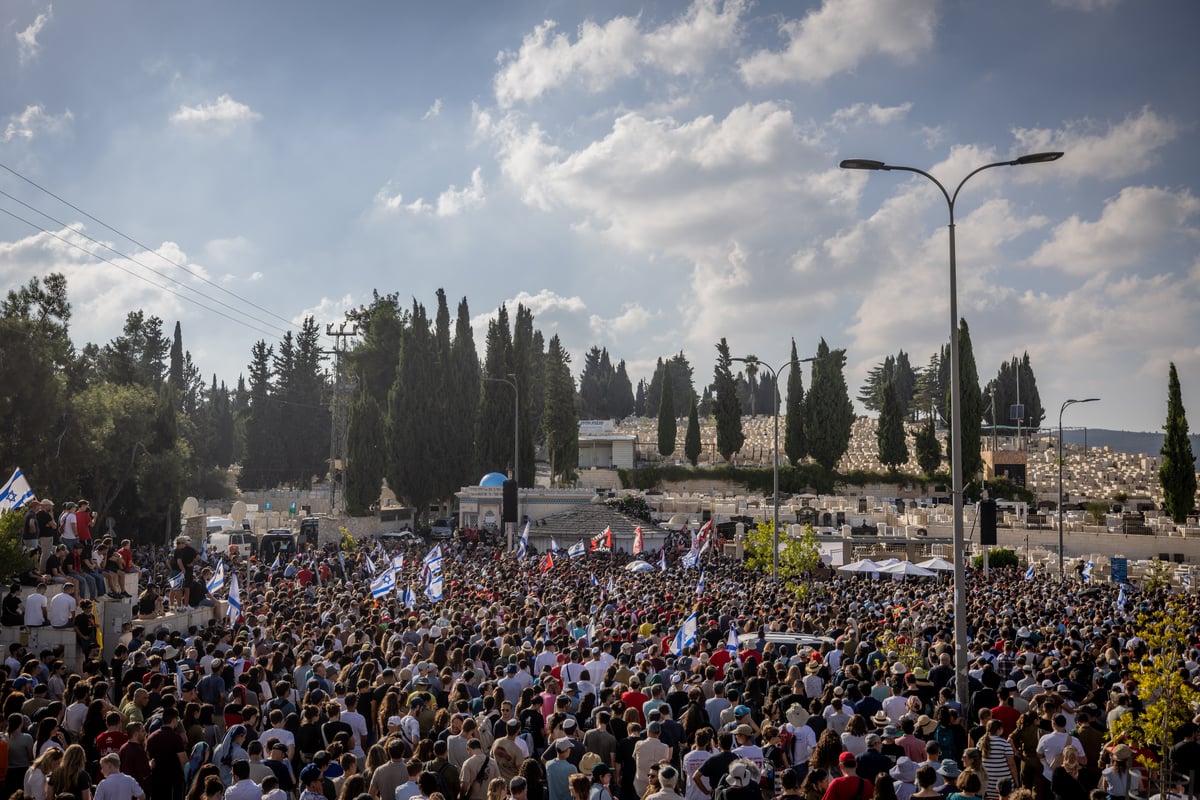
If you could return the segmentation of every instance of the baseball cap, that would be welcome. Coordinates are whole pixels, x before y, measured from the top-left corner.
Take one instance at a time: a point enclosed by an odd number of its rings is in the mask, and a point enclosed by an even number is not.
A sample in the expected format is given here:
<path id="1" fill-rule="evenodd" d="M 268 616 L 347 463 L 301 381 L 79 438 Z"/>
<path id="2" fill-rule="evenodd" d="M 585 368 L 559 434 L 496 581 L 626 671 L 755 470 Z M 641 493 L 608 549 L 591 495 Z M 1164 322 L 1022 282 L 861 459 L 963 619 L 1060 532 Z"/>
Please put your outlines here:
<path id="1" fill-rule="evenodd" d="M 309 784 L 321 778 L 321 769 L 315 764 L 309 764 L 300 771 L 299 778 L 301 783 L 305 785 Z"/>
<path id="2" fill-rule="evenodd" d="M 855 764 L 856 760 L 855 756 L 852 752 L 844 751 L 839 756 L 839 764 Z"/>
<path id="3" fill-rule="evenodd" d="M 734 712 L 735 717 L 741 717 L 749 715 L 751 713 L 751 709 L 744 705 L 739 705 L 734 708 L 733 714 Z"/>

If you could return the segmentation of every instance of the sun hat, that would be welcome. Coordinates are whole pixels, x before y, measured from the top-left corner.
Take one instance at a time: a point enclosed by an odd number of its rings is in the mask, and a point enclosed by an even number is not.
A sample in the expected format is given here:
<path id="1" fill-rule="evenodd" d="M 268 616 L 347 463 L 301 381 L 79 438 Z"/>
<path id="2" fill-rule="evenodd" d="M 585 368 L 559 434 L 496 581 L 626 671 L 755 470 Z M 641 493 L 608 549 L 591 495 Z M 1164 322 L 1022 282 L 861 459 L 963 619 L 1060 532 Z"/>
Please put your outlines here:
<path id="1" fill-rule="evenodd" d="M 914 783 L 916 778 L 917 764 L 906 756 L 902 756 L 897 759 L 896 764 L 890 769 L 888 774 L 894 779 L 906 783 Z"/>
<path id="2" fill-rule="evenodd" d="M 915 724 L 916 730 L 924 735 L 930 735 L 936 730 L 937 726 L 936 720 L 932 719 L 928 715 L 922 714 L 917 719 Z"/>
<path id="3" fill-rule="evenodd" d="M 956 761 L 952 759 L 943 759 L 940 766 L 936 772 L 946 778 L 956 778 L 962 773 Z"/>

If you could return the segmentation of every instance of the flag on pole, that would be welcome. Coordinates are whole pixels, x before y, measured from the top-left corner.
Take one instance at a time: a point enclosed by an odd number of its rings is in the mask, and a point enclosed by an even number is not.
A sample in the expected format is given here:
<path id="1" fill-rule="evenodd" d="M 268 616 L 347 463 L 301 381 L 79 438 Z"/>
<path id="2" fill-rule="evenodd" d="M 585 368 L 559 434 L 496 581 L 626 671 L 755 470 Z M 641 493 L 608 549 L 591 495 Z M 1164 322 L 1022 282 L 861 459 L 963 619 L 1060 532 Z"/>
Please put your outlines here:
<path id="1" fill-rule="evenodd" d="M 280 556 L 278 552 L 272 564 L 269 569 L 273 572 L 279 569 L 281 565 L 280 560 Z"/>
<path id="2" fill-rule="evenodd" d="M 705 584 L 705 573 L 702 571 L 701 575 L 698 581 L 696 589 L 696 593 L 697 597 L 701 597 L 703 595 Z"/>
<path id="3" fill-rule="evenodd" d="M 168 584 L 171 590 L 179 590 L 183 588 L 184 582 L 184 573 L 181 571 L 169 579 Z"/>
<path id="4" fill-rule="evenodd" d="M 711 546 L 712 534 L 712 521 L 711 519 L 698 530 L 695 539 L 696 548 L 701 554 Z"/>
<path id="5" fill-rule="evenodd" d="M 440 568 L 430 571 L 426 582 L 425 593 L 426 597 L 432 602 L 440 602 L 443 598 L 444 585 L 443 576 Z"/>
<path id="6" fill-rule="evenodd" d="M 597 587 L 599 585 L 598 581 L 594 573 L 590 575 L 590 582 L 593 587 Z"/>
<path id="7" fill-rule="evenodd" d="M 1117 611 L 1124 612 L 1127 600 L 1126 595 L 1126 589 L 1125 584 L 1121 584 L 1116 602 Z"/>
<path id="8" fill-rule="evenodd" d="M 591 620 L 586 629 L 586 639 L 588 647 L 592 647 L 596 629 L 594 620 Z"/>
<path id="9" fill-rule="evenodd" d="M 403 594 L 401 599 L 404 606 L 409 609 L 415 608 L 416 602 L 416 596 L 415 591 L 411 585 L 408 585 Z"/>
<path id="10" fill-rule="evenodd" d="M 1035 575 L 1036 567 L 1032 562 L 1024 574 L 1024 581 L 1030 581 L 1034 580 Z"/>
<path id="11" fill-rule="evenodd" d="M 658 564 L 661 571 L 665 573 L 667 570 L 667 566 L 666 551 L 665 546 L 660 553 L 660 558 Z"/>
<path id="12" fill-rule="evenodd" d="M 369 575 L 372 576 L 376 575 L 377 571 L 375 564 L 368 554 L 364 553 L 364 563 Z"/>
<path id="13" fill-rule="evenodd" d="M 378 599 L 383 597 L 387 594 L 395 589 L 396 581 L 396 571 L 390 568 L 371 581 L 370 586 L 371 593 L 373 598 Z"/>
<path id="14" fill-rule="evenodd" d="M 634 537 L 632 547 L 632 554 L 635 556 L 639 555 L 643 552 L 644 546 L 644 536 L 641 526 L 637 526 L 634 533 Z"/>
<path id="15" fill-rule="evenodd" d="M 595 551 L 606 551 L 611 550 L 612 536 L 611 527 L 606 527 L 604 531 L 590 539 L 589 549 Z"/>
<path id="16" fill-rule="evenodd" d="M 1192 585 L 1192 581 L 1190 572 L 1185 572 L 1181 574 L 1181 587 L 1185 590 L 1190 590 Z"/>
<path id="17" fill-rule="evenodd" d="M 736 622 L 731 621 L 730 628 L 725 648 L 731 655 L 735 657 L 739 649 L 738 634 Z"/>
<path id="18" fill-rule="evenodd" d="M 549 552 L 552 553 L 558 552 L 558 546 L 554 537 L 552 535 L 550 539 Z"/>
<path id="19" fill-rule="evenodd" d="M 682 558 L 680 562 L 681 566 L 688 569 L 697 567 L 700 562 L 700 551 L 693 549 L 688 551 Z"/>
<path id="20" fill-rule="evenodd" d="M 225 584 L 225 575 L 224 564 L 222 561 L 217 567 L 212 576 L 207 583 L 206 588 L 208 593 L 215 594 L 224 588 Z"/>
<path id="21" fill-rule="evenodd" d="M 698 623 L 697 613 L 693 612 L 684 622 L 677 633 L 672 642 L 671 651 L 676 656 L 682 655 L 683 651 L 687 648 L 694 646 L 696 638 Z"/>
<path id="22" fill-rule="evenodd" d="M 541 561 L 539 567 L 541 572 L 547 572 L 553 569 L 554 564 L 551 552 L 547 552 Z"/>
<path id="23" fill-rule="evenodd" d="M 1094 567 L 1094 563 L 1092 560 L 1088 560 L 1084 566 L 1083 570 L 1081 572 L 1081 577 L 1084 582 L 1090 583 L 1092 579 L 1092 572 Z"/>
<path id="24" fill-rule="evenodd" d="M 0 512 L 17 509 L 33 498 L 34 494 L 30 485 L 19 467 L 18 467 L 0 490 Z"/>
<path id="25" fill-rule="evenodd" d="M 526 522 L 525 526 L 517 544 L 515 557 L 519 560 L 524 560 L 528 552 L 528 540 L 530 523 Z"/>
<path id="26" fill-rule="evenodd" d="M 608 581 L 607 588 L 607 593 L 610 597 L 614 594 L 615 584 L 613 576 L 610 574 Z"/>
<path id="27" fill-rule="evenodd" d="M 238 582 L 237 574 L 235 571 L 231 576 L 228 597 L 228 607 L 227 614 L 232 621 L 236 624 L 241 615 L 242 607 Z"/>
<path id="28" fill-rule="evenodd" d="M 586 555 L 586 551 L 585 546 L 583 541 L 579 541 L 574 544 L 568 549 L 567 554 L 569 558 L 573 558 Z"/>
<path id="29" fill-rule="evenodd" d="M 393 557 L 391 563 L 393 569 L 400 571 L 404 569 L 406 562 L 404 554 L 398 554 Z"/>

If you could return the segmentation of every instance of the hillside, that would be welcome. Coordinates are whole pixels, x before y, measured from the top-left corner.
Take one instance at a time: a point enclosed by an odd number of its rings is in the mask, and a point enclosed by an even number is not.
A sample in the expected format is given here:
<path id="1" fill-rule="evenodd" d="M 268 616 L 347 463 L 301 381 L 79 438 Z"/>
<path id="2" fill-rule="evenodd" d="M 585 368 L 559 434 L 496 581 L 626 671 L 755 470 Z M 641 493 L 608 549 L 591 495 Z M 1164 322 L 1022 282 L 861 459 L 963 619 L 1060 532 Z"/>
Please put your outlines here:
<path id="1" fill-rule="evenodd" d="M 1133 454 L 1158 455 L 1161 450 L 1164 437 L 1162 433 L 1124 431 L 1107 429 L 1087 428 L 1086 434 L 1088 448 L 1109 446 L 1115 452 Z M 1082 429 L 1064 430 L 1064 443 L 1082 445 L 1086 432 Z M 1193 453 L 1200 457 L 1200 435 L 1194 434 L 1190 436 Z"/>

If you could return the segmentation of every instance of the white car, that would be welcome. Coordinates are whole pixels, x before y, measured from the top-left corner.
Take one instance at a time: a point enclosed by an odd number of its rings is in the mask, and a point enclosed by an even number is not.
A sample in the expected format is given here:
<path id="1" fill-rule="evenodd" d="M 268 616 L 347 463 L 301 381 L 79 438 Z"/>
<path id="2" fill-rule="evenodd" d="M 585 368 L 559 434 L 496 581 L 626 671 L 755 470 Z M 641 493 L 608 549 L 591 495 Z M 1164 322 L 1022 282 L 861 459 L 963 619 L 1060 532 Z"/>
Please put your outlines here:
<path id="1" fill-rule="evenodd" d="M 401 546 L 419 545 L 424 543 L 422 538 L 415 533 L 409 530 L 403 530 L 399 531 L 390 531 L 379 533 L 376 538 L 383 543 L 389 543 Z"/>
<path id="2" fill-rule="evenodd" d="M 257 553 L 258 542 L 257 537 L 252 532 L 240 529 L 230 528 L 208 535 L 208 551 L 216 553 L 226 553 L 246 556 Z"/>

